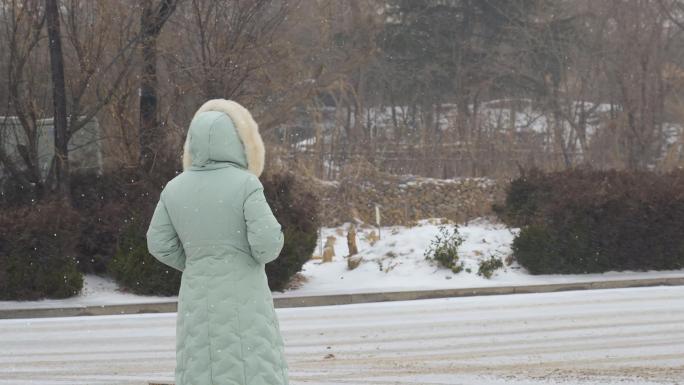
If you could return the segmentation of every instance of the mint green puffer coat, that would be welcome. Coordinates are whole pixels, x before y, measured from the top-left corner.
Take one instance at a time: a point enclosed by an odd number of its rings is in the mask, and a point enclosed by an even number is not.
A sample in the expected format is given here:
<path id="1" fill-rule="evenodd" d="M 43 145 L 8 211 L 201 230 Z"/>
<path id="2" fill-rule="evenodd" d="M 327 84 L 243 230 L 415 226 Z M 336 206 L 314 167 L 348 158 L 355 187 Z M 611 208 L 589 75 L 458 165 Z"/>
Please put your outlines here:
<path id="1" fill-rule="evenodd" d="M 277 258 L 283 245 L 283 233 L 266 200 L 258 176 L 263 168 L 263 145 L 256 125 L 247 111 L 236 103 L 224 100 L 206 102 L 192 120 L 186 141 L 184 159 L 185 170 L 169 182 L 162 191 L 147 233 L 148 250 L 156 259 L 182 272 L 178 303 L 176 335 L 176 385 L 288 385 L 288 368 L 284 354 L 284 346 L 264 268 L 265 264 Z"/>

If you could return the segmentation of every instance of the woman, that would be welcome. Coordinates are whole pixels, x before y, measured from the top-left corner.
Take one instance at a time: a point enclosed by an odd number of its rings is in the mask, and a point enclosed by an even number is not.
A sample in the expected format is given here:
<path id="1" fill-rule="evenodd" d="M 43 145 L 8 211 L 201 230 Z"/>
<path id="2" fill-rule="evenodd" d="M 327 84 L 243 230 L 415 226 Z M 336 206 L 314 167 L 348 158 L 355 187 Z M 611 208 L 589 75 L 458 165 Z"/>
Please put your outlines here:
<path id="1" fill-rule="evenodd" d="M 183 272 L 179 294 L 176 330 L 176 385 L 288 385 L 288 367 L 285 360 L 283 342 L 264 268 L 265 264 L 277 258 L 283 246 L 284 235 L 264 196 L 263 187 L 258 178 L 264 168 L 264 146 L 256 124 L 248 110 L 235 102 L 221 99 L 207 101 L 197 112 L 190 125 L 184 147 L 183 163 L 184 171 L 169 182 L 162 191 L 147 233 L 149 252 L 161 262 Z"/>

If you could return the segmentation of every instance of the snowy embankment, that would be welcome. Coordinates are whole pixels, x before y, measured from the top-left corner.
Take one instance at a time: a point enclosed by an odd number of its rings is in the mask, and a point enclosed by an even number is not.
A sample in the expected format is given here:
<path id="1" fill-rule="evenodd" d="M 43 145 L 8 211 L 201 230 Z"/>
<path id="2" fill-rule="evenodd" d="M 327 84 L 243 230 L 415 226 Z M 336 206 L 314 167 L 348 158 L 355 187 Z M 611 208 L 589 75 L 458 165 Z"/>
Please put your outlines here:
<path id="1" fill-rule="evenodd" d="M 348 270 L 346 256 L 348 252 L 346 236 L 348 225 L 322 229 L 319 244 L 324 244 L 328 237 L 335 237 L 333 262 L 324 263 L 314 258 L 305 264 L 301 273 L 304 282 L 300 287 L 281 293 L 275 293 L 274 296 L 289 296 L 368 292 L 500 286 L 527 285 L 649 278 L 678 277 L 684 276 L 684 270 L 640 272 L 610 272 L 602 274 L 568 275 L 532 275 L 514 262 L 498 270 L 490 280 L 477 275 L 479 262 L 492 256 L 507 260 L 511 255 L 511 244 L 518 230 L 482 219 L 476 220 L 459 226 L 459 233 L 465 240 L 459 248 L 459 255 L 464 264 L 464 271 L 456 274 L 434 262 L 425 259 L 424 252 L 439 232 L 440 219 L 425 219 L 413 227 L 397 226 L 381 227 L 379 240 L 373 241 L 378 232 L 377 228 L 367 227 L 357 228 L 358 255 L 363 257 L 361 264 L 353 270 Z"/>
<path id="2" fill-rule="evenodd" d="M 282 309 L 276 309 L 285 343 L 291 385 L 391 385 L 444 385 L 448 384 L 533 385 L 565 384 L 582 385 L 650 385 L 679 384 L 684 376 L 684 286 L 460 298 L 452 298 Z M 0 385 L 111 385 L 141 385 L 150 380 L 173 380 L 176 313 L 153 314 L 0 320 Z"/>
<path id="3" fill-rule="evenodd" d="M 291 289 L 283 293 L 274 292 L 273 297 L 282 297 L 370 292 L 523 285 L 649 278 L 678 277 L 684 276 L 684 270 L 651 272 L 613 272 L 601 274 L 573 275 L 531 275 L 514 263 L 496 272 L 490 280 L 477 275 L 479 261 L 493 255 L 505 260 L 511 253 L 510 246 L 517 230 L 481 219 L 459 226 L 459 233 L 465 239 L 458 251 L 466 269 L 458 274 L 424 258 L 424 252 L 438 233 L 440 219 L 426 219 L 412 227 L 396 226 L 381 227 L 378 240 L 372 233 L 378 234 L 378 229 L 370 227 L 357 227 L 358 255 L 364 258 L 353 271 L 347 268 L 347 225 L 321 229 L 320 247 L 314 253 L 320 256 L 322 247 L 329 237 L 335 237 L 334 246 L 335 255 L 332 262 L 323 263 L 320 259 L 312 259 L 306 263 Z M 162 302 L 175 301 L 177 297 L 140 296 L 122 292 L 112 280 L 88 274 L 82 295 L 62 300 L 23 301 L 0 301 L 0 309 L 43 308 Z"/>

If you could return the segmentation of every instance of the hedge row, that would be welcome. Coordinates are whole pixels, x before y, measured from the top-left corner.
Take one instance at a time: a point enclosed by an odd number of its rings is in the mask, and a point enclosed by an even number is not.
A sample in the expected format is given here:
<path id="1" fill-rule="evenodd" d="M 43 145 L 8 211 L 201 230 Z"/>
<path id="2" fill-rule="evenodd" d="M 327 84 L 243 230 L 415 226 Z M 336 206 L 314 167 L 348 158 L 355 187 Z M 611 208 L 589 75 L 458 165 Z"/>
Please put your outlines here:
<path id="1" fill-rule="evenodd" d="M 72 208 L 55 202 L 37 203 L 22 198 L 28 195 L 18 192 L 3 195 L 3 214 L 0 218 L 0 300 L 26 300 L 42 298 L 61 298 L 79 294 L 83 284 L 83 273 L 93 273 L 113 276 L 122 288 L 136 294 L 151 295 L 174 295 L 178 293 L 181 273 L 161 263 L 147 252 L 145 233 L 164 182 L 174 175 L 159 175 L 157 180 L 151 180 L 133 170 L 121 170 L 102 176 L 75 175 L 72 180 Z M 266 196 L 285 232 L 285 245 L 278 259 L 265 266 L 272 290 L 282 290 L 293 274 L 299 271 L 315 248 L 318 225 L 318 198 L 309 192 L 294 174 L 283 172 L 264 176 L 263 180 Z"/>
<path id="2" fill-rule="evenodd" d="M 513 252 L 518 262 L 533 274 L 549 274 L 594 273 L 625 270 L 662 270 L 684 268 L 684 172 L 680 171 L 667 174 L 659 174 L 648 172 L 569 170 L 554 173 L 529 172 L 510 183 L 504 205 L 495 207 L 495 211 L 504 222 L 513 227 L 521 227 L 521 232 L 513 242 Z"/>
<path id="3" fill-rule="evenodd" d="M 79 218 L 74 210 L 57 202 L 46 202 L 39 204 L 28 205 L 12 210 L 5 210 L 0 217 L 0 300 L 33 300 L 45 297 L 64 298 L 78 294 L 83 286 L 82 274 L 77 267 L 77 260 L 74 253 L 79 226 Z"/>

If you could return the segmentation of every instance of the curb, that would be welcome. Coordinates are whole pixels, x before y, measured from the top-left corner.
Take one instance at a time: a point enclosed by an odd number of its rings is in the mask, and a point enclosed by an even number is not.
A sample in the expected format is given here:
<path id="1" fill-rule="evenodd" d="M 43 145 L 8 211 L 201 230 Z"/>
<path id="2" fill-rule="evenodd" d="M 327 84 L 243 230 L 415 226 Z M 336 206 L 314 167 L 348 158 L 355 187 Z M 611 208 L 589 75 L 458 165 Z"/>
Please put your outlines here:
<path id="1" fill-rule="evenodd" d="M 661 286 L 684 286 L 684 277 L 677 277 L 604 281 L 516 286 L 444 289 L 428 290 L 324 295 L 318 295 L 295 297 L 274 297 L 274 304 L 276 308 L 305 307 L 395 301 L 458 297 L 542 293 L 583 290 L 610 289 Z M 169 302 L 110 305 L 97 305 L 77 307 L 52 308 L 14 309 L 0 309 L 0 319 L 59 317 L 154 313 L 177 312 L 177 301 Z"/>

